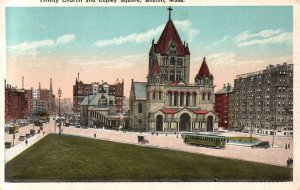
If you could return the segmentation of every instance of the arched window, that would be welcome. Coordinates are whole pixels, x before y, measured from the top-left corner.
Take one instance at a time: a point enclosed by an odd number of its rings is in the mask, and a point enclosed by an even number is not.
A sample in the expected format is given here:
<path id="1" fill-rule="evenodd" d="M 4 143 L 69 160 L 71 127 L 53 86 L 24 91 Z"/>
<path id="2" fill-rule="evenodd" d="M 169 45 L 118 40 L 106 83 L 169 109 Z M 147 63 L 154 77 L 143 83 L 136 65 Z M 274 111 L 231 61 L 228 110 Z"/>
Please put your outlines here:
<path id="1" fill-rule="evenodd" d="M 181 92 L 180 95 L 180 106 L 184 106 L 184 92 Z"/>
<path id="2" fill-rule="evenodd" d="M 178 92 L 175 92 L 174 95 L 174 106 L 177 106 L 178 104 Z"/>
<path id="3" fill-rule="evenodd" d="M 211 96 L 211 93 L 208 93 L 208 95 L 207 99 L 210 100 Z"/>
<path id="4" fill-rule="evenodd" d="M 172 104 L 172 92 L 168 92 L 168 97 L 169 103 L 168 101 L 170 107 Z"/>
<path id="5" fill-rule="evenodd" d="M 197 95 L 196 97 L 196 92 L 193 92 L 192 95 L 192 102 L 193 100 L 192 105 L 195 106 L 196 106 L 196 99 Z"/>
<path id="6" fill-rule="evenodd" d="M 187 92 L 186 95 L 186 106 L 189 106 L 190 104 L 190 92 Z"/>
<path id="7" fill-rule="evenodd" d="M 139 103 L 138 106 L 138 113 L 142 113 L 142 103 Z"/>
<path id="8" fill-rule="evenodd" d="M 202 100 L 205 100 L 205 93 L 203 93 L 202 96 Z"/>
<path id="9" fill-rule="evenodd" d="M 157 98 L 154 96 L 156 96 L 156 92 L 154 91 L 152 94 L 152 99 L 153 99 Z"/>
<path id="10" fill-rule="evenodd" d="M 170 60 L 170 65 L 175 65 L 175 58 L 173 56 Z"/>
<path id="11" fill-rule="evenodd" d="M 162 93 L 163 92 L 159 91 L 159 99 L 162 99 Z"/>

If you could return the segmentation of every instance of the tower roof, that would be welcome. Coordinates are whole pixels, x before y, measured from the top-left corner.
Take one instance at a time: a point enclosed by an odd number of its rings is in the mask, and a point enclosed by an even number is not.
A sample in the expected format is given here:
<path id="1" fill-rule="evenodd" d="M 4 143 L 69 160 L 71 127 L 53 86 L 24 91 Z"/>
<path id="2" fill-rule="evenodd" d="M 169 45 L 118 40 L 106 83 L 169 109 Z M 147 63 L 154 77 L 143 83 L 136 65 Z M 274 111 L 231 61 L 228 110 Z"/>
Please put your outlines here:
<path id="1" fill-rule="evenodd" d="M 156 73 L 160 73 L 161 68 L 160 67 L 158 62 L 157 57 L 155 57 L 152 64 L 151 71 L 152 74 Z"/>
<path id="2" fill-rule="evenodd" d="M 155 53 L 168 54 L 168 51 L 170 47 L 172 41 L 174 41 L 174 45 L 176 46 L 177 54 L 180 55 L 189 55 L 190 53 L 188 47 L 183 45 L 179 35 L 173 22 L 171 19 L 169 19 L 157 43 L 158 44 L 154 44 L 154 49 Z"/>
<path id="3" fill-rule="evenodd" d="M 207 77 L 211 75 L 209 71 L 209 69 L 206 62 L 206 58 L 204 56 L 203 61 L 201 65 L 200 69 L 197 75 L 196 74 L 197 79 L 199 77 L 203 77 L 207 76 Z"/>

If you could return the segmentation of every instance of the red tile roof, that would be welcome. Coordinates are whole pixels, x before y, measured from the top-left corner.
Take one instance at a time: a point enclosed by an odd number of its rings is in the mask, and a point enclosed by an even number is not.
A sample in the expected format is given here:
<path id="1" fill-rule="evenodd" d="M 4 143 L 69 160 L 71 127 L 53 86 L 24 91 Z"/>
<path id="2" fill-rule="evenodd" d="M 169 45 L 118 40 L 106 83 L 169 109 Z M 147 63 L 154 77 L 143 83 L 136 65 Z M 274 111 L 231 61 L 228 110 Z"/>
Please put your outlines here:
<path id="1" fill-rule="evenodd" d="M 164 110 L 160 110 L 165 114 L 173 114 L 177 113 L 178 110 L 170 109 L 166 109 Z"/>
<path id="2" fill-rule="evenodd" d="M 206 110 L 193 110 L 193 113 L 198 114 L 207 114 L 209 112 Z"/>
<path id="3" fill-rule="evenodd" d="M 178 55 L 190 55 L 189 49 L 187 45 L 186 48 L 182 43 L 182 42 L 178 33 L 171 19 L 170 18 L 167 23 L 157 43 L 157 44 L 154 45 L 154 49 L 155 53 L 168 54 L 168 49 L 169 49 L 168 45 L 169 45 L 171 40 L 173 40 L 175 43 Z"/>
<path id="4" fill-rule="evenodd" d="M 205 57 L 204 58 L 202 64 L 197 75 L 196 76 L 197 78 L 200 77 L 210 76 L 211 75 L 209 71 L 209 69 L 207 65 Z"/>

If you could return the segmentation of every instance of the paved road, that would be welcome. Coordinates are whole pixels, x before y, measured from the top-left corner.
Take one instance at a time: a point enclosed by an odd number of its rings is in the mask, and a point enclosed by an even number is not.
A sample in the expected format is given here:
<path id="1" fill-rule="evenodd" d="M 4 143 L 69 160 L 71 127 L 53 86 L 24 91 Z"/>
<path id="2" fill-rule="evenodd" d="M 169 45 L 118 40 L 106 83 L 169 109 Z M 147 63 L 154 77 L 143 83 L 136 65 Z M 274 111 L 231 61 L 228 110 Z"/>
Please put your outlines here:
<path id="1" fill-rule="evenodd" d="M 159 134 L 158 136 L 147 133 L 142 133 L 147 136 L 144 137 L 149 140 L 149 144 L 143 146 L 153 146 L 162 148 L 182 150 L 183 151 L 212 155 L 220 157 L 231 158 L 243 160 L 252 161 L 271 164 L 277 165 L 286 166 L 286 159 L 293 156 L 293 140 L 287 137 L 275 137 L 275 144 L 274 148 L 265 149 L 259 148 L 253 148 L 241 146 L 232 145 L 228 144 L 225 149 L 219 149 L 200 147 L 186 145 L 180 137 L 177 138 L 175 134 L 168 134 L 168 137 L 164 134 Z M 128 143 L 137 144 L 137 136 L 141 133 L 125 133 L 117 131 L 106 130 L 100 129 L 94 129 L 90 128 L 86 129 L 71 127 L 63 127 L 63 133 L 84 136 L 94 138 L 95 133 L 97 139 L 105 139 L 113 141 Z M 19 129 L 19 133 L 16 134 L 15 144 L 21 143 L 18 139 L 20 135 L 24 135 L 29 132 L 31 128 L 38 130 L 38 127 L 33 127 L 33 124 L 30 125 Z M 54 121 L 50 121 L 50 123 L 44 125 L 44 133 L 54 132 L 54 131 L 58 132 L 58 127 L 54 128 Z M 272 142 L 272 136 L 261 136 L 253 135 L 253 137 L 256 137 L 262 140 L 266 140 Z M 232 135 L 249 136 L 249 134 L 232 132 L 230 133 L 226 133 L 226 135 Z M 12 141 L 12 134 L 5 134 L 5 141 Z M 290 149 L 285 149 L 285 144 L 290 143 Z"/>

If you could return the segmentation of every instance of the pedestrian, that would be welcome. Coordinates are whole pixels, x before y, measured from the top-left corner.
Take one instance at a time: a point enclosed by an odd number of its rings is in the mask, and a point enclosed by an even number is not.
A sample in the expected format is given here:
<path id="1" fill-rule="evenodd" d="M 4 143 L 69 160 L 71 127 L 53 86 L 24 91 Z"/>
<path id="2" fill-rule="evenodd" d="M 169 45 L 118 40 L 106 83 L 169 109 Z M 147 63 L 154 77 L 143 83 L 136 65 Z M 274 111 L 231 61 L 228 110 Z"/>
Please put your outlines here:
<path id="1" fill-rule="evenodd" d="M 288 149 L 290 149 L 290 143 L 288 143 Z"/>
<path id="2" fill-rule="evenodd" d="M 167 137 L 167 132 L 166 135 Z"/>
<path id="3" fill-rule="evenodd" d="M 177 139 L 178 137 L 178 133 L 176 137 Z"/>
<path id="4" fill-rule="evenodd" d="M 45 132 L 43 132 L 43 137 L 45 134 Z"/>
<path id="5" fill-rule="evenodd" d="M 158 137 L 158 132 L 156 134 Z"/>
<path id="6" fill-rule="evenodd" d="M 218 180 L 217 176 L 215 176 L 214 181 L 215 182 L 219 181 Z"/>
<path id="7" fill-rule="evenodd" d="M 96 138 L 96 133 L 94 133 L 94 138 Z"/>
<path id="8" fill-rule="evenodd" d="M 26 138 L 25 144 L 26 142 L 26 147 L 28 143 L 27 139 Z"/>
<path id="9" fill-rule="evenodd" d="M 287 149 L 287 144 L 285 144 L 285 149 Z"/>

